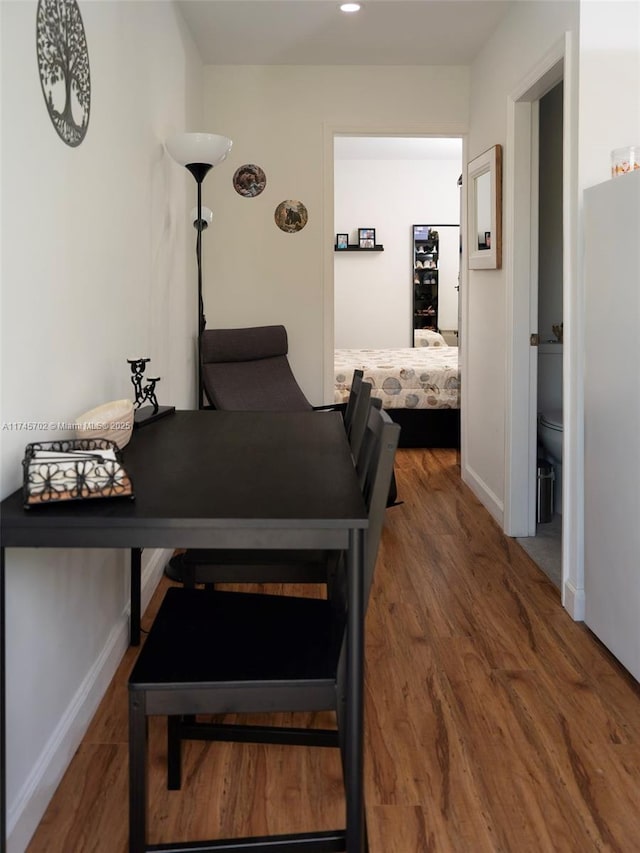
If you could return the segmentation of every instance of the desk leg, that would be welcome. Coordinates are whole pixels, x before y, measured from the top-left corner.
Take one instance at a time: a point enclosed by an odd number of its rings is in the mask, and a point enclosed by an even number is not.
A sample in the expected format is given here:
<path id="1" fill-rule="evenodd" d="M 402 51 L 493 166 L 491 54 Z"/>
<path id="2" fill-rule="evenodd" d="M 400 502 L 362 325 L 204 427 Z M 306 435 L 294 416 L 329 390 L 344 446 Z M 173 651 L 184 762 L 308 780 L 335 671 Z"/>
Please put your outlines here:
<path id="1" fill-rule="evenodd" d="M 350 535 L 348 562 L 348 614 L 347 637 L 347 683 L 345 765 L 346 809 L 346 853 L 364 853 L 365 848 L 363 771 L 364 767 L 364 583 L 364 530 L 351 530 Z"/>
<path id="2" fill-rule="evenodd" d="M 148 816 L 147 804 L 148 790 L 148 762 L 147 758 L 148 726 L 146 714 L 146 691 L 129 691 L 129 853 L 145 853 L 146 847 Z"/>
<path id="3" fill-rule="evenodd" d="M 6 632 L 5 583 L 5 548 L 0 546 L 0 618 L 2 622 L 0 629 L 0 851 L 4 852 L 6 848 L 6 711 L 6 671 L 5 666 L 6 662 L 5 653 Z"/>
<path id="4" fill-rule="evenodd" d="M 132 548 L 130 555 L 130 645 L 135 646 L 140 645 L 141 603 L 141 561 L 142 549 L 138 548 Z"/>

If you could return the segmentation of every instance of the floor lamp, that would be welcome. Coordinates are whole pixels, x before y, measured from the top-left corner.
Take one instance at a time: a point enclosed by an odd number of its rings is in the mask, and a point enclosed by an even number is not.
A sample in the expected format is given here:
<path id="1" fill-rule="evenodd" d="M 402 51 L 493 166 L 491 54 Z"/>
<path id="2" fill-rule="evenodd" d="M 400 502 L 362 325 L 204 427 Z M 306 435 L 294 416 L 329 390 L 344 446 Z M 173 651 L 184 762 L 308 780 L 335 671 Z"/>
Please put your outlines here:
<path id="1" fill-rule="evenodd" d="M 202 194 L 202 183 L 210 169 L 224 160 L 231 150 L 232 142 L 229 138 L 215 134 L 194 132 L 175 134 L 166 141 L 167 151 L 175 161 L 189 170 L 197 182 L 197 205 L 193 222 L 197 232 L 196 250 L 198 281 L 197 368 L 197 382 L 198 410 L 203 408 L 203 390 L 201 364 L 202 357 L 201 352 L 202 334 L 205 327 L 205 319 L 202 294 L 202 255 L 201 236 L 208 223 L 203 217 Z"/>

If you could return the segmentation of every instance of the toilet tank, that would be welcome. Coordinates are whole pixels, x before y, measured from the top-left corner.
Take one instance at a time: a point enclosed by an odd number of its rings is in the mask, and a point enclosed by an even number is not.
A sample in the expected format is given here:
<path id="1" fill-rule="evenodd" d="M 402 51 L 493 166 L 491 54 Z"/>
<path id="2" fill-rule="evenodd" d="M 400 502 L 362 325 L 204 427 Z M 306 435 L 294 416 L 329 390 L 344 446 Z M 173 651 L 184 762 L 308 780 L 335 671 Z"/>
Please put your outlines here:
<path id="1" fill-rule="evenodd" d="M 563 402 L 562 372 L 563 368 L 563 343 L 543 343 L 538 346 L 538 390 L 537 411 L 561 410 Z"/>

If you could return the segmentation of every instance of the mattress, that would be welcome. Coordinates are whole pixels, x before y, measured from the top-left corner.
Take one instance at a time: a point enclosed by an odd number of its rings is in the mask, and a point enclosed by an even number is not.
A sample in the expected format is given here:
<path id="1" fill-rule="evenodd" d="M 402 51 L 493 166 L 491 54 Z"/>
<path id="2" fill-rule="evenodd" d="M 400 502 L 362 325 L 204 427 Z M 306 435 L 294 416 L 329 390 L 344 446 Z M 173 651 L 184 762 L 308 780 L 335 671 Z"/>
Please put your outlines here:
<path id="1" fill-rule="evenodd" d="M 334 403 L 345 403 L 348 399 L 353 371 L 358 368 L 364 371 L 364 380 L 372 383 L 372 396 L 380 398 L 384 409 L 456 409 L 460 407 L 460 379 L 458 361 L 458 347 L 436 346 L 393 349 L 335 349 L 334 366 L 335 374 Z"/>

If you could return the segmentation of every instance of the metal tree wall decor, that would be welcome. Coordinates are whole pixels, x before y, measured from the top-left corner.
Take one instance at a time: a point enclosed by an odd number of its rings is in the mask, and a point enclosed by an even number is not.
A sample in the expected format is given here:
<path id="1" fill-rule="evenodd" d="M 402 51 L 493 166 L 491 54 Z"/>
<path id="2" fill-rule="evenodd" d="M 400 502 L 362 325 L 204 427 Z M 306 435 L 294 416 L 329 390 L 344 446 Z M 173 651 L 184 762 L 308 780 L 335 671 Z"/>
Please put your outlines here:
<path id="1" fill-rule="evenodd" d="M 85 32 L 80 11 L 76 0 L 38 0 L 37 15 L 37 50 L 39 74 L 44 98 L 50 118 L 58 134 L 65 143 L 72 147 L 78 146 L 86 135 L 89 119 L 91 95 L 89 60 Z"/>

